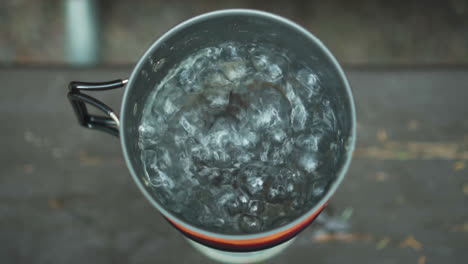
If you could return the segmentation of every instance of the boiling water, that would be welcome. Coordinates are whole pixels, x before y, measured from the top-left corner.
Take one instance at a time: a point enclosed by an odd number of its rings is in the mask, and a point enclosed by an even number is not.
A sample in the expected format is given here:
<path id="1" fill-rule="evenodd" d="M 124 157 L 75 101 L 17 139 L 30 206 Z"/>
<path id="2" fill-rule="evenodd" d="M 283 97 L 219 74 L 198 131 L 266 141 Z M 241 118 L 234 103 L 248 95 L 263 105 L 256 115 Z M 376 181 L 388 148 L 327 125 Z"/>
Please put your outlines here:
<path id="1" fill-rule="evenodd" d="M 171 69 L 163 80 L 156 85 L 145 104 L 139 128 L 139 145 L 148 183 L 154 190 L 154 195 L 168 210 L 196 226 L 213 231 L 231 234 L 253 233 L 268 230 L 286 224 L 306 211 L 324 195 L 331 181 L 338 156 L 338 132 L 336 119 L 330 100 L 325 95 L 319 76 L 313 69 L 303 66 L 294 65 L 291 58 L 282 50 L 253 44 L 245 45 L 230 42 L 216 46 L 202 49 L 188 57 Z"/>

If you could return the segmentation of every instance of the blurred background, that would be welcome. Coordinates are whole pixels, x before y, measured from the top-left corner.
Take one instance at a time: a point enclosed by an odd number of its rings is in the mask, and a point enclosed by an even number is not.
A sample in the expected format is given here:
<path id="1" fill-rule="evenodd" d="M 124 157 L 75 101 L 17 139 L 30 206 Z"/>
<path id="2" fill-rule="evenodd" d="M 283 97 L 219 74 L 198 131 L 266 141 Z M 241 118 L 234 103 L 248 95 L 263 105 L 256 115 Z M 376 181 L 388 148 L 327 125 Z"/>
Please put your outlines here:
<path id="1" fill-rule="evenodd" d="M 291 247 L 267 263 L 364 263 L 397 264 L 466 263 L 468 255 L 468 0 L 423 1 L 345 0 L 296 0 L 284 1 L 262 0 L 200 0 L 196 1 L 160 0 L 0 0 L 0 125 L 0 263 L 214 263 L 192 248 L 177 230 L 171 227 L 146 200 L 136 187 L 126 168 L 118 141 L 109 135 L 80 127 L 66 97 L 69 81 L 105 81 L 128 77 L 136 61 L 157 38 L 176 24 L 201 13 L 224 8 L 250 8 L 270 11 L 299 23 L 321 39 L 343 65 L 354 93 L 358 118 L 356 150 L 346 179 L 319 218 L 298 237 Z M 115 109 L 119 110 L 124 88 L 92 94 Z"/>
<path id="2" fill-rule="evenodd" d="M 335 0 L 325 1 L 303 0 L 278 1 L 266 0 L 209 0 L 187 1 L 139 0 L 132 1 L 116 0 L 45 0 L 41 1 L 21 0 L 1 0 L 0 5 L 0 63 L 5 65 L 12 64 L 78 64 L 96 63 L 110 65 L 135 63 L 143 52 L 162 34 L 178 23 L 195 15 L 218 9 L 229 8 L 249 8 L 265 10 L 287 17 L 304 26 L 321 39 L 331 50 L 341 62 L 347 65 L 436 65 L 440 64 L 447 65 L 464 64 L 468 63 L 468 35 L 466 31 L 468 24 L 468 2 L 463 0 L 429 1 Z"/>

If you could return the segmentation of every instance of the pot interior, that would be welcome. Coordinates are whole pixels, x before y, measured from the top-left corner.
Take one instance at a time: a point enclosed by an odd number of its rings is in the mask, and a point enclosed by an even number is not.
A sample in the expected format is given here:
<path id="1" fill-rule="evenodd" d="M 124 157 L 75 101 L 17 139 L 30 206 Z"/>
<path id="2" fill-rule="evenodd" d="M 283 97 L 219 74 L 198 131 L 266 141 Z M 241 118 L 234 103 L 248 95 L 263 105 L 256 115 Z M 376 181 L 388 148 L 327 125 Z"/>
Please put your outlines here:
<path id="1" fill-rule="evenodd" d="M 301 214 L 305 214 L 318 204 L 325 202 L 328 193 L 334 189 L 343 176 L 345 165 L 350 158 L 354 133 L 354 115 L 351 95 L 347 83 L 335 62 L 325 50 L 323 46 L 297 27 L 273 17 L 241 12 L 234 12 L 202 17 L 182 24 L 170 31 L 155 43 L 151 47 L 137 65 L 132 75 L 126 91 L 126 95 L 122 107 L 122 126 L 121 131 L 128 164 L 141 185 L 156 203 L 167 211 L 170 215 L 202 229 L 219 233 L 227 233 L 222 229 L 202 226 L 178 213 L 161 201 L 161 197 L 147 179 L 141 159 L 141 151 L 138 145 L 139 131 L 144 106 L 153 89 L 161 82 L 171 69 L 180 63 L 188 56 L 204 48 L 216 46 L 227 42 L 231 42 L 248 45 L 252 44 L 269 46 L 286 51 L 293 65 L 303 65 L 314 71 L 323 90 L 324 97 L 328 98 L 328 103 L 333 109 L 336 126 L 336 133 L 330 138 L 321 143 L 327 145 L 334 143 L 335 150 L 322 153 L 325 159 L 334 160 L 325 166 L 319 166 L 316 173 L 328 180 L 323 195 L 306 200 L 305 208 Z M 306 109 L 311 116 L 323 114 L 319 109 L 310 108 Z M 312 191 L 314 186 L 305 186 Z M 289 224 L 293 219 L 282 224 Z"/>

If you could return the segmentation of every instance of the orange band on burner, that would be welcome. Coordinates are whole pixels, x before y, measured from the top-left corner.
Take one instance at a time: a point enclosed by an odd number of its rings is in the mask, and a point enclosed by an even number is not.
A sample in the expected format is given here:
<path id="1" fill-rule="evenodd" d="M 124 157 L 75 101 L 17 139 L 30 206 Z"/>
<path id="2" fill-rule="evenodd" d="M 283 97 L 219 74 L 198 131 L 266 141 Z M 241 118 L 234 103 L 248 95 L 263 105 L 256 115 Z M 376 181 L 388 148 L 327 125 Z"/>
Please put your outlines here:
<path id="1" fill-rule="evenodd" d="M 183 232 L 192 236 L 203 240 L 222 245 L 233 246 L 239 246 L 243 248 L 260 246 L 264 244 L 268 244 L 274 241 L 279 241 L 278 243 L 284 242 L 280 239 L 286 238 L 284 239 L 290 238 L 290 235 L 295 233 L 301 230 L 311 222 L 322 210 L 326 206 L 326 202 L 324 205 L 310 215 L 305 219 L 299 223 L 289 228 L 273 234 L 261 237 L 248 239 L 230 239 L 222 238 L 211 236 L 197 232 L 175 222 L 169 219 L 168 220 L 177 228 Z"/>

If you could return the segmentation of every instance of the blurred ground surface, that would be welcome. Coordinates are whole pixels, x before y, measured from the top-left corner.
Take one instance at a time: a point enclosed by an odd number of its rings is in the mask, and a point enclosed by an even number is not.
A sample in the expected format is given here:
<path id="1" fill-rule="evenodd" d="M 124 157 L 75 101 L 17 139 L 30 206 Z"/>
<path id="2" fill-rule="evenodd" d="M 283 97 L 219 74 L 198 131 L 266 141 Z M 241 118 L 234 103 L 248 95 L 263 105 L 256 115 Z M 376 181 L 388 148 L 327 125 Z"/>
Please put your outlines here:
<path id="1" fill-rule="evenodd" d="M 299 23 L 319 37 L 344 64 L 414 65 L 419 64 L 468 64 L 468 0 L 431 1 L 413 0 L 404 1 L 366 0 L 349 1 L 345 0 L 316 1 L 306 0 L 277 1 L 267 0 L 209 0 L 187 1 L 145 0 L 126 1 L 122 0 L 100 0 L 101 38 L 101 61 L 105 64 L 125 64 L 134 63 L 147 48 L 152 43 L 162 34 L 178 23 L 195 15 L 214 10 L 226 8 L 251 8 L 269 11 L 282 15 Z M 20 0 L 1 0 L 0 5 L 0 64 L 19 63 L 64 63 L 64 32 L 63 1 L 49 0 L 40 1 Z"/>
<path id="2" fill-rule="evenodd" d="M 415 264 L 438 263 L 460 263 L 468 258 L 468 118 L 468 69 L 443 69 L 369 70 L 352 68 L 347 71 L 354 90 L 358 113 L 358 144 L 348 176 L 328 207 L 325 215 L 303 232 L 289 249 L 267 263 L 406 263 Z M 198 263 L 212 263 L 190 246 L 175 229 L 168 225 L 139 192 L 125 166 L 118 141 L 107 134 L 80 128 L 65 97 L 67 83 L 72 80 L 100 81 L 129 76 L 130 68 L 78 70 L 55 68 L 0 68 L 2 92 L 0 99 L 0 121 L 3 126 L 0 153 L 0 263 Z M 95 94 L 112 106 L 118 108 L 123 91 L 119 90 Z"/>

